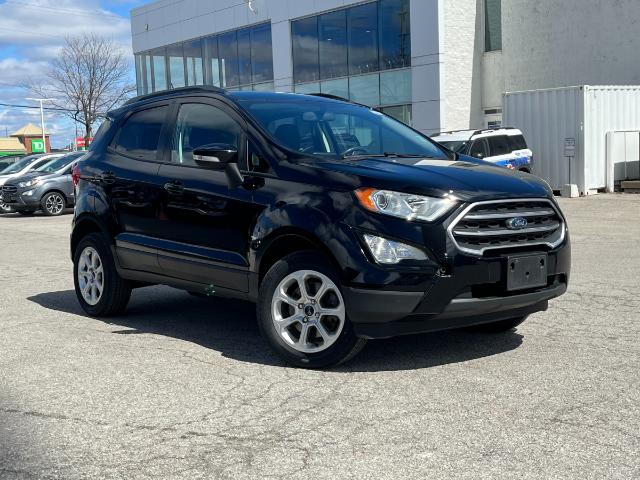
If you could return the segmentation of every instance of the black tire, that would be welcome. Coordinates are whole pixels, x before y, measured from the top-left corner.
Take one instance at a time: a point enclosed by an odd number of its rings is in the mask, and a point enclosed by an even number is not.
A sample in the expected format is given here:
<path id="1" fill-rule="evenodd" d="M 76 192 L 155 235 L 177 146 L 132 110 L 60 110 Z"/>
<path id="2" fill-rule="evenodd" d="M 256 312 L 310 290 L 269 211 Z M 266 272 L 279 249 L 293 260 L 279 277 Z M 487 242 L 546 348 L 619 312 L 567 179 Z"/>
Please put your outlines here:
<path id="1" fill-rule="evenodd" d="M 13 213 L 14 211 L 14 209 L 12 207 L 8 206 L 1 202 L 0 203 L 0 214 L 4 214 Z"/>
<path id="2" fill-rule="evenodd" d="M 117 315 L 124 312 L 131 296 L 132 286 L 130 282 L 120 277 L 117 272 L 114 259 L 112 255 L 111 250 L 101 234 L 95 233 L 90 233 L 80 241 L 74 253 L 74 270 L 73 268 L 75 290 L 79 302 L 85 312 L 91 316 L 102 317 Z M 97 251 L 101 261 L 103 269 L 104 287 L 99 300 L 94 306 L 86 302 L 80 290 L 78 274 L 78 268 L 81 255 L 87 247 L 91 247 Z"/>
<path id="3" fill-rule="evenodd" d="M 31 216 L 35 214 L 35 211 L 29 210 L 20 210 L 17 212 L 21 215 L 26 216 Z"/>
<path id="4" fill-rule="evenodd" d="M 42 197 L 41 202 L 41 207 L 43 212 L 45 216 L 57 216 L 61 215 L 64 211 L 66 207 L 66 201 L 65 196 L 58 192 L 49 192 Z"/>
<path id="5" fill-rule="evenodd" d="M 269 270 L 261 282 L 257 304 L 257 316 L 259 328 L 262 335 L 277 354 L 290 364 L 301 368 L 324 368 L 341 364 L 349 360 L 359 353 L 366 344 L 366 339 L 357 338 L 345 309 L 345 317 L 343 329 L 333 344 L 324 350 L 316 353 L 309 353 L 301 352 L 293 348 L 284 341 L 278 333 L 272 321 L 271 305 L 274 292 L 282 280 L 291 273 L 301 270 L 312 270 L 327 276 L 340 290 L 340 283 L 337 275 L 329 260 L 320 253 L 312 251 L 301 251 L 286 256 L 274 264 Z"/>
<path id="6" fill-rule="evenodd" d="M 521 317 L 517 317 L 512 319 L 508 319 L 490 323 L 482 324 L 470 327 L 469 329 L 474 332 L 481 333 L 501 333 L 512 330 L 517 327 L 525 321 L 529 316 L 523 316 Z"/>

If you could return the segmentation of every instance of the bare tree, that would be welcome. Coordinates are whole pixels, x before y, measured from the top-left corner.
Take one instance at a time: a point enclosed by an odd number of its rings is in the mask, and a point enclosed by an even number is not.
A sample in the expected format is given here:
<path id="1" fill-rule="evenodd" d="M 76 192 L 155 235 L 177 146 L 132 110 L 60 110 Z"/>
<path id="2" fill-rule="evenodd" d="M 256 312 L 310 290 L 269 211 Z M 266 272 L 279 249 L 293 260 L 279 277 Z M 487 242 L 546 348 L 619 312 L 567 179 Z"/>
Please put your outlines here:
<path id="1" fill-rule="evenodd" d="M 136 88 L 130 81 L 131 66 L 120 46 L 113 41 L 93 34 L 86 34 L 77 37 L 66 37 L 64 46 L 56 59 L 52 61 L 51 67 L 41 80 L 30 79 L 27 86 L 32 91 L 39 96 L 56 99 L 50 103 L 61 109 L 71 118 L 83 124 L 86 145 L 91 137 L 94 123 L 107 112 L 128 98 Z"/>

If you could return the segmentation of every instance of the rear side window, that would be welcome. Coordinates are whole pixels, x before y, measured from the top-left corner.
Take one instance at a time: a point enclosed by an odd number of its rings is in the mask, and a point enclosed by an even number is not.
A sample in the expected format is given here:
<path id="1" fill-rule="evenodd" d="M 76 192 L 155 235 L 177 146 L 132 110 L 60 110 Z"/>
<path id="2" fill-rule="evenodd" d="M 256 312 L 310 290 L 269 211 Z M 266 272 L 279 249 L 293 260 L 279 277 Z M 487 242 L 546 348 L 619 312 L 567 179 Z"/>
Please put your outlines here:
<path id="1" fill-rule="evenodd" d="M 512 152 L 511 147 L 506 135 L 498 135 L 496 136 L 486 137 L 489 144 L 490 151 L 490 155 L 493 156 L 505 155 Z"/>
<path id="2" fill-rule="evenodd" d="M 140 111 L 135 113 L 129 117 L 121 128 L 117 138 L 115 146 L 116 150 L 139 159 L 150 160 L 155 160 L 157 157 L 157 151 L 162 128 L 166 115 L 168 106 L 161 106 Z"/>
<path id="3" fill-rule="evenodd" d="M 507 138 L 509 138 L 512 151 L 519 150 L 523 150 L 528 148 L 525 140 L 523 136 L 524 135 L 514 135 Z"/>

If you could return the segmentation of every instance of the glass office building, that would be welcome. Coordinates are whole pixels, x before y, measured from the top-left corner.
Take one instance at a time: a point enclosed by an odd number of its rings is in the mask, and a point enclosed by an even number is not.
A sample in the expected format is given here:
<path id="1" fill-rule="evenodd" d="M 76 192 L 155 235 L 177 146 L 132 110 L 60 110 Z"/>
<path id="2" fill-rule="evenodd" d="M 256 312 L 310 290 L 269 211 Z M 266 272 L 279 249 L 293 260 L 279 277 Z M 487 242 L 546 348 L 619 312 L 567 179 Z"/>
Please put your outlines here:
<path id="1" fill-rule="evenodd" d="M 137 90 L 139 95 L 168 89 L 198 85 L 211 85 L 232 90 L 274 90 L 271 30 L 270 22 L 253 26 L 181 42 L 140 53 L 135 55 L 136 65 Z"/>
<path id="2" fill-rule="evenodd" d="M 290 43 L 287 47 L 291 67 L 292 86 L 283 90 L 301 93 L 327 93 L 379 108 L 384 112 L 410 124 L 412 111 L 410 8 L 410 0 L 376 0 L 336 9 L 320 14 L 288 19 Z M 233 90 L 273 91 L 278 89 L 274 84 L 274 54 L 281 46 L 272 42 L 272 21 L 265 21 L 253 25 L 189 39 L 135 53 L 137 88 L 138 94 L 142 94 L 193 85 L 211 85 Z"/>
<path id="3" fill-rule="evenodd" d="M 380 107 L 381 111 L 411 124 L 411 58 L 409 0 L 380 0 L 291 21 L 291 29 L 294 91 L 301 93 L 312 93 L 319 92 L 338 96 L 371 106 Z"/>

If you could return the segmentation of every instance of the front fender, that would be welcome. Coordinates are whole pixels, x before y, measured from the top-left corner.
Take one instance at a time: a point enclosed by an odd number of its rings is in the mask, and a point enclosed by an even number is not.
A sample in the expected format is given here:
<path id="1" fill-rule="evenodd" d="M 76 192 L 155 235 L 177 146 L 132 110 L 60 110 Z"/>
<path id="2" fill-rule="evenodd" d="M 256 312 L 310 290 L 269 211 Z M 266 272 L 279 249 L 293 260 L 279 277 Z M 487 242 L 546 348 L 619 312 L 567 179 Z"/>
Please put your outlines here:
<path id="1" fill-rule="evenodd" d="M 359 243 L 351 229 L 343 221 L 333 221 L 328 213 L 324 210 L 291 204 L 286 204 L 278 207 L 272 207 L 265 209 L 257 219 L 251 235 L 251 246 L 249 254 L 249 263 L 253 272 L 258 273 L 260 268 L 260 263 L 271 246 L 279 239 L 286 235 L 294 235 L 308 241 L 331 258 L 340 269 L 344 279 L 349 277 L 355 267 L 351 259 L 358 253 L 352 250 L 360 248 Z"/>

